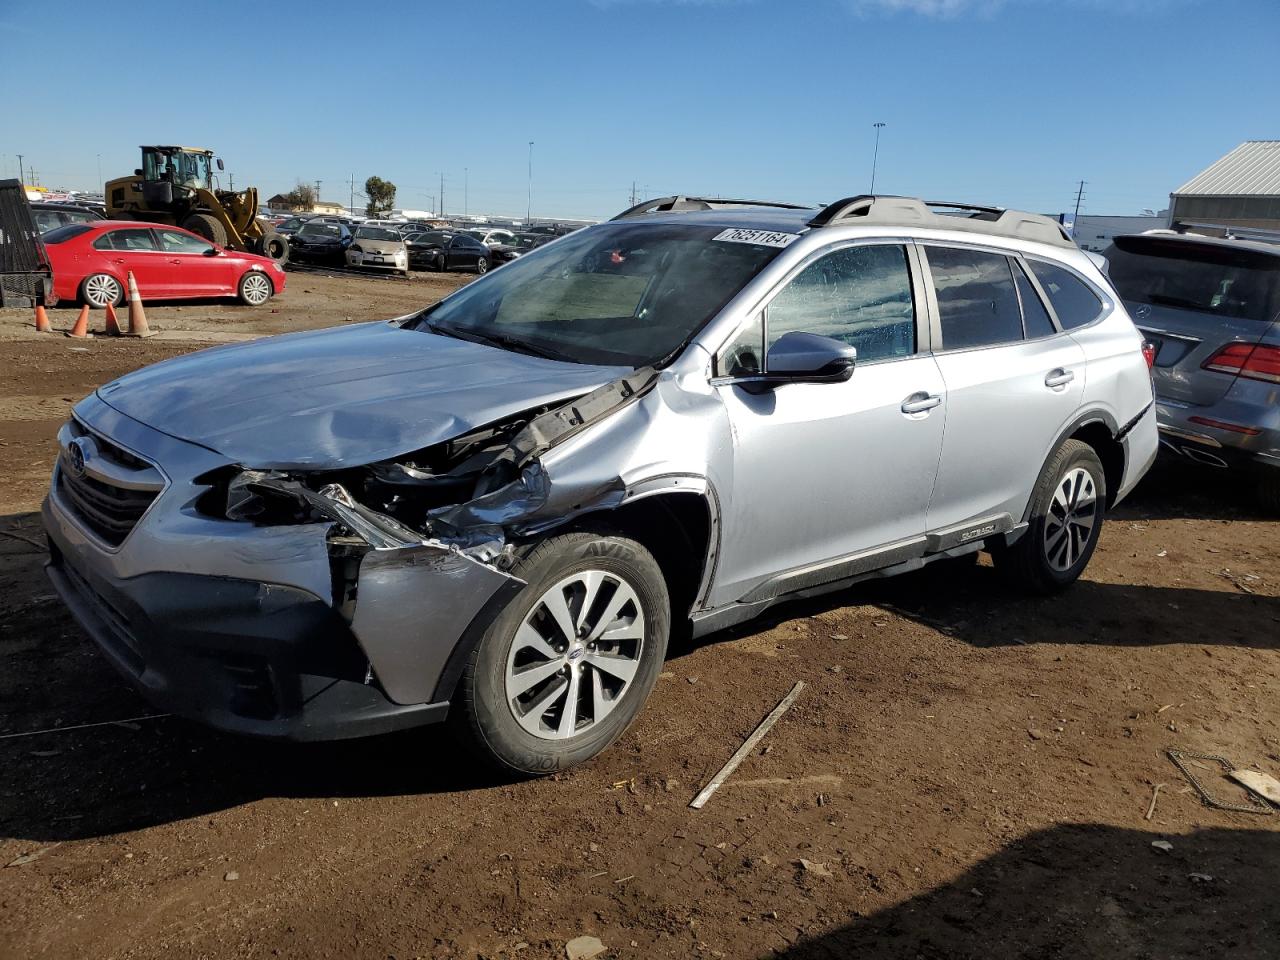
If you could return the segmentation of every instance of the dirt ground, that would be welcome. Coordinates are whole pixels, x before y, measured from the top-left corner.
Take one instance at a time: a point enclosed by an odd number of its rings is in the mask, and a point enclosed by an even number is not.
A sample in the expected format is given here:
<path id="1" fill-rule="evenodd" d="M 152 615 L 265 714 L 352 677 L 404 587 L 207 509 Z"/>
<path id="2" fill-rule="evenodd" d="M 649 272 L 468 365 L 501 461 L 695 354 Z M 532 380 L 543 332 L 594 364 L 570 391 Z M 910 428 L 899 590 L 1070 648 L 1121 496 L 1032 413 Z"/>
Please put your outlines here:
<path id="1" fill-rule="evenodd" d="M 287 295 L 263 310 L 219 305 L 148 308 L 160 336 L 143 342 L 34 335 L 25 314 L 0 310 L 0 909 L 0 957 L 111 957 L 558 958 L 577 935 L 599 936 L 609 957 L 1272 958 L 1280 957 L 1280 817 L 1208 809 L 1164 754 L 1167 747 L 1218 755 L 1280 775 L 1280 522 L 1260 516 L 1240 486 L 1215 473 L 1161 464 L 1109 521 L 1085 580 L 1057 599 L 1027 599 L 1003 587 L 987 564 L 954 563 L 775 610 L 767 620 L 675 650 L 642 719 L 604 756 L 563 776 L 511 785 L 489 784 L 436 728 L 348 744 L 293 746 L 235 739 L 168 717 L 74 730 L 75 725 L 143 717 L 154 712 L 122 683 L 54 598 L 44 575 L 38 510 L 55 454 L 54 433 L 75 399 L 128 370 L 226 338 L 396 315 L 433 300 L 465 276 L 393 282 L 294 274 Z M 798 678 L 809 686 L 767 739 L 701 812 L 687 803 Z M 1241 796 L 1205 765 L 1196 773 L 1220 793 Z M 75 311 L 55 310 L 54 326 L 69 327 Z"/>

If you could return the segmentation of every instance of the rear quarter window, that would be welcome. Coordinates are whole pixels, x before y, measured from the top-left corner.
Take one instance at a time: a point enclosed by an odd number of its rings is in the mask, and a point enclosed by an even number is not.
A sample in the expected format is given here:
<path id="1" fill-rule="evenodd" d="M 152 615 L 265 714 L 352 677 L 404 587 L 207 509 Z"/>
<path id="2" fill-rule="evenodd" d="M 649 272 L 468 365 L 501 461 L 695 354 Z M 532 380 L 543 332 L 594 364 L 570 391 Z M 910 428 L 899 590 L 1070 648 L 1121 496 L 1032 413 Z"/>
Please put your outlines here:
<path id="1" fill-rule="evenodd" d="M 1029 260 L 1029 266 L 1044 290 L 1063 328 L 1068 330 L 1084 326 L 1096 320 L 1102 312 L 1103 303 L 1087 284 L 1068 270 L 1043 261 Z"/>

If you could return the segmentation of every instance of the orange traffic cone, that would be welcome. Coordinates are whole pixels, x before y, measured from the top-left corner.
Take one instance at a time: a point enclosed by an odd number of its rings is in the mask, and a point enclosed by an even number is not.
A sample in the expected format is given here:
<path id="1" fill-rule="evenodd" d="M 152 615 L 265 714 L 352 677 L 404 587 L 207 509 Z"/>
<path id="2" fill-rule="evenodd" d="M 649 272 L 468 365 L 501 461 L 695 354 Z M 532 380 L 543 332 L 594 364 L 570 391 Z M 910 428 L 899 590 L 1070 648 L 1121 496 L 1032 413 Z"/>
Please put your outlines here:
<path id="1" fill-rule="evenodd" d="M 86 338 L 90 336 L 88 331 L 89 307 L 87 304 L 82 306 L 81 310 L 72 329 L 65 334 L 69 337 L 78 338 Z"/>
<path id="2" fill-rule="evenodd" d="M 117 314 L 113 304 L 108 303 L 106 307 L 105 326 L 105 335 L 118 336 L 122 334 L 119 324 Z"/>
<path id="3" fill-rule="evenodd" d="M 37 304 L 35 308 L 35 326 L 36 332 L 42 333 L 47 332 L 52 332 L 52 327 L 48 317 L 44 306 Z"/>
<path id="4" fill-rule="evenodd" d="M 148 337 L 153 335 L 149 329 L 134 276 L 130 270 L 128 274 L 129 302 L 129 327 L 127 335 L 131 337 Z"/>

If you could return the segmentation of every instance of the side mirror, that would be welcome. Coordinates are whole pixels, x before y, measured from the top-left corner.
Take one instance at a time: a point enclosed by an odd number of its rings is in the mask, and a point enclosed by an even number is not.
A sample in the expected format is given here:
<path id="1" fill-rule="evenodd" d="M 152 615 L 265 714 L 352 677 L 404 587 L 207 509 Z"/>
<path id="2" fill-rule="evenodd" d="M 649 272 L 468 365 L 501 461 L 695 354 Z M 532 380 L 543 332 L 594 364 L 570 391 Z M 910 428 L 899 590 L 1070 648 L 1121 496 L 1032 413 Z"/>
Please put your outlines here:
<path id="1" fill-rule="evenodd" d="M 768 351 L 766 359 L 766 372 L 763 379 L 772 383 L 804 382 L 809 383 L 844 382 L 852 376 L 856 359 L 856 348 L 839 340 L 806 332 L 792 331 L 781 336 Z"/>
<path id="2" fill-rule="evenodd" d="M 210 246 L 203 252 L 203 256 L 210 257 L 219 255 L 219 249 L 215 246 Z"/>
<path id="3" fill-rule="evenodd" d="M 216 158 L 216 166 L 219 171 L 224 171 L 225 169 L 223 160 L 220 158 Z"/>

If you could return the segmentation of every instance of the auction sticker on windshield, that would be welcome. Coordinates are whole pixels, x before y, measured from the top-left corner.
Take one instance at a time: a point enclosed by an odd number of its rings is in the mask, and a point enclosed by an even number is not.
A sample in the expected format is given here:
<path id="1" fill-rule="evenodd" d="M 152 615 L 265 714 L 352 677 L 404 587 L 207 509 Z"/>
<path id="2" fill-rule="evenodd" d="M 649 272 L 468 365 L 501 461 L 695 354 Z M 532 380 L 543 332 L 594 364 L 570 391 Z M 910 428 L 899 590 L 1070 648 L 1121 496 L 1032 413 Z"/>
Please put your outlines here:
<path id="1" fill-rule="evenodd" d="M 732 242 L 779 247 L 785 247 L 800 237 L 796 234 L 742 228 L 730 228 L 711 238 L 716 241 Z"/>

